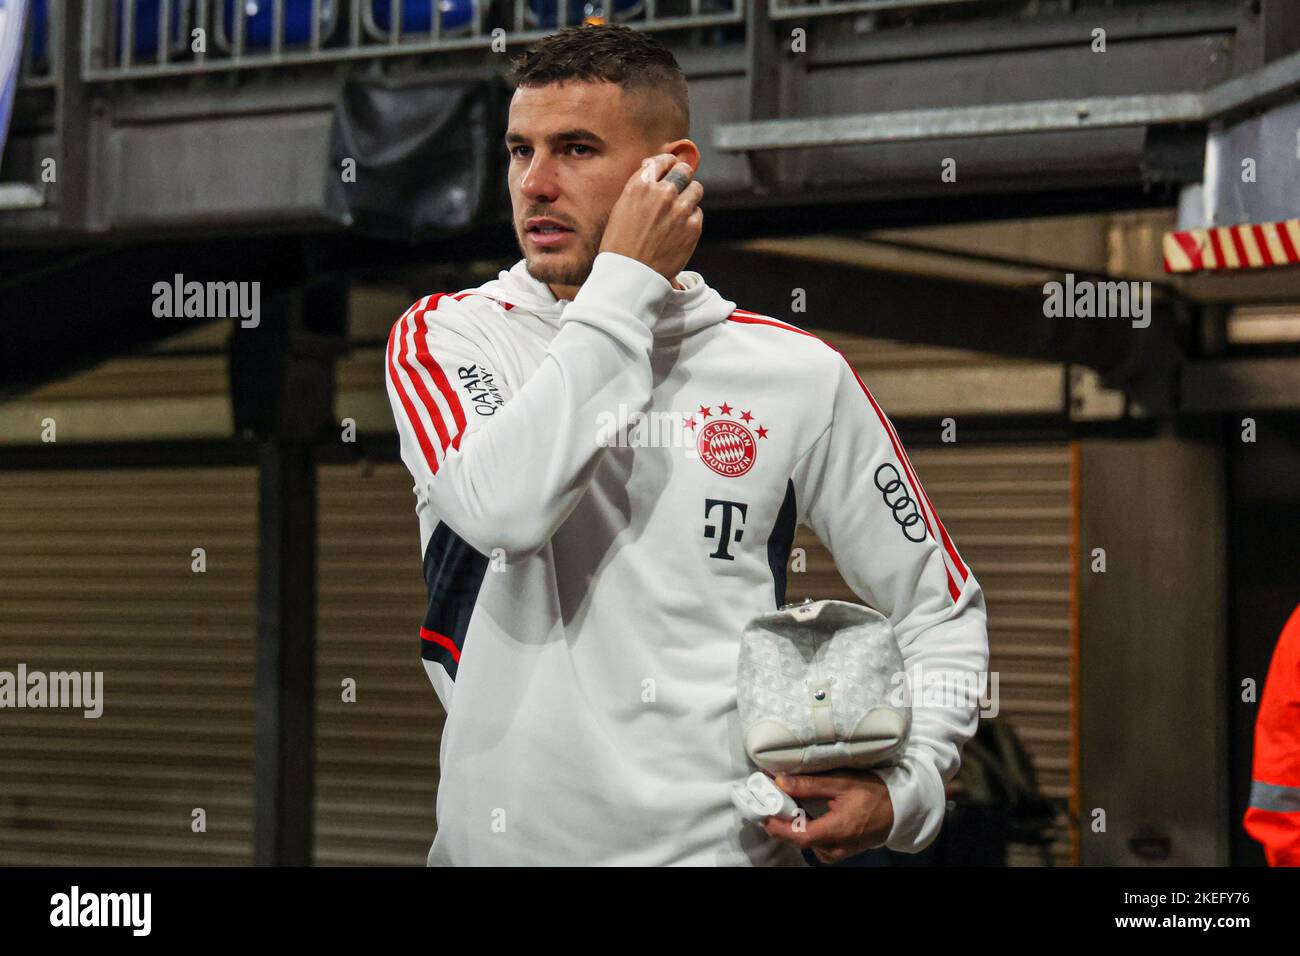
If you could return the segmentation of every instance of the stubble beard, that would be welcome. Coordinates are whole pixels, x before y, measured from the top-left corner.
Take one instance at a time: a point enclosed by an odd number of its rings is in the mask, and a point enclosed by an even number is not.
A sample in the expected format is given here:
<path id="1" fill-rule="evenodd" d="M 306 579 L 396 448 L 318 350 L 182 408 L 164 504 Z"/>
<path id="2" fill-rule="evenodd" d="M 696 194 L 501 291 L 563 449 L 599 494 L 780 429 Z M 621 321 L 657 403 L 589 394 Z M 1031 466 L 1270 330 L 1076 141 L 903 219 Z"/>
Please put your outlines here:
<path id="1" fill-rule="evenodd" d="M 519 245 L 526 259 L 528 274 L 536 280 L 549 285 L 566 286 L 581 286 L 590 275 L 608 219 L 606 215 L 598 224 L 593 239 L 588 239 L 575 230 L 573 234 L 580 244 L 579 250 L 560 253 L 537 251 L 530 258 L 521 236 Z"/>

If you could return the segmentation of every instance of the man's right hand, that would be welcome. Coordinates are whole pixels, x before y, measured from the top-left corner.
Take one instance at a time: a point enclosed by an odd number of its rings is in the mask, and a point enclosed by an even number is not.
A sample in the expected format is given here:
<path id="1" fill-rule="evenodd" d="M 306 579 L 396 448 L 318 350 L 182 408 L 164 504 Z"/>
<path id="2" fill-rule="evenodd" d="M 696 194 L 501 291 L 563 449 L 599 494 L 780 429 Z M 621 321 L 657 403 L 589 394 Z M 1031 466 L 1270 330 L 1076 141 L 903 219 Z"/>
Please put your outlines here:
<path id="1" fill-rule="evenodd" d="M 703 214 L 699 206 L 703 193 L 702 185 L 692 179 L 680 194 L 675 184 L 664 178 L 673 169 L 689 178 L 692 174 L 691 167 L 671 154 L 661 154 L 646 159 L 639 170 L 631 176 L 610 213 L 599 250 L 613 252 L 641 261 L 672 282 L 689 261 L 701 237 Z"/>

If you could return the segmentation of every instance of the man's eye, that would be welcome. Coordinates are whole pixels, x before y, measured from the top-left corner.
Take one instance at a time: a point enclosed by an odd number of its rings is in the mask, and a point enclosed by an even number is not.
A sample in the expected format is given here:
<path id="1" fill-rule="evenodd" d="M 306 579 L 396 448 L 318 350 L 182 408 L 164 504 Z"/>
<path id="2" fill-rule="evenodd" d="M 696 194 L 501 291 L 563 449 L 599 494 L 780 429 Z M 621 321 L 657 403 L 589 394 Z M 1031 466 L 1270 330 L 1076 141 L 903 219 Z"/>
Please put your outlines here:
<path id="1" fill-rule="evenodd" d="M 524 146 L 516 146 L 509 149 L 509 153 L 512 157 L 521 158 L 526 155 L 530 147 Z M 590 146 L 583 144 L 569 144 L 569 150 L 582 150 L 587 151 L 577 155 L 584 155 L 593 154 L 594 152 Z"/>

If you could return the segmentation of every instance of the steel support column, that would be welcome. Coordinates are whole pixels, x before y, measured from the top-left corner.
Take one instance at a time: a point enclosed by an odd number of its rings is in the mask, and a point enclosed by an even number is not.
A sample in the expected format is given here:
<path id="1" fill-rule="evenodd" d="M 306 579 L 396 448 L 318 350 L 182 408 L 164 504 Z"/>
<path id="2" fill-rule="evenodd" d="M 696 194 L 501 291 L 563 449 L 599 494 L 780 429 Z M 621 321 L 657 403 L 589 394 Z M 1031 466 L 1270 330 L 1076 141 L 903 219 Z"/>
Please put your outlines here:
<path id="1" fill-rule="evenodd" d="M 232 404 L 237 430 L 259 441 L 259 612 L 255 711 L 254 856 L 257 865 L 311 865 L 313 852 L 316 565 L 317 507 L 316 449 L 333 430 L 334 365 L 345 346 L 347 287 L 343 281 L 327 278 L 308 282 L 292 292 L 272 298 L 257 325 L 237 328 L 231 351 Z"/>
<path id="2" fill-rule="evenodd" d="M 259 485 L 259 599 L 255 721 L 255 785 L 254 818 L 255 864 L 260 865 L 310 865 L 312 858 L 315 735 L 314 728 L 316 561 L 316 474 L 312 447 L 273 437 L 261 443 Z"/>

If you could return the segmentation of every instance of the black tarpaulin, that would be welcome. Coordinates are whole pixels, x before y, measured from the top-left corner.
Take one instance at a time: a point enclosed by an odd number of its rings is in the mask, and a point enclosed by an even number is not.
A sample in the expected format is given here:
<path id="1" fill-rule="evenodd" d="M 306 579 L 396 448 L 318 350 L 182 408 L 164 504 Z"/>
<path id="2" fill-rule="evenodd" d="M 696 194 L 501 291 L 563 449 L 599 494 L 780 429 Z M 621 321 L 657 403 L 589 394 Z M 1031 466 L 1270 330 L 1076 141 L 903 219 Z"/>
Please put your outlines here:
<path id="1" fill-rule="evenodd" d="M 499 220 L 507 213 L 505 131 L 510 93 L 501 77 L 470 80 L 391 81 L 360 78 L 346 82 L 336 108 L 330 146 L 331 175 L 326 207 L 331 218 L 369 237 L 413 241 L 441 236 Z M 355 181 L 345 174 L 351 166 L 355 162 Z"/>

